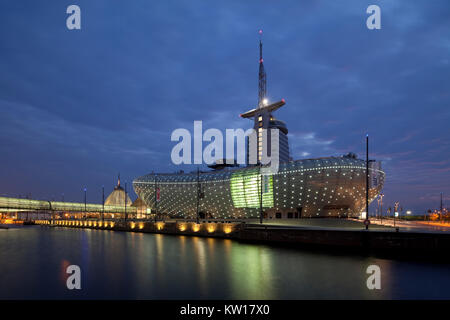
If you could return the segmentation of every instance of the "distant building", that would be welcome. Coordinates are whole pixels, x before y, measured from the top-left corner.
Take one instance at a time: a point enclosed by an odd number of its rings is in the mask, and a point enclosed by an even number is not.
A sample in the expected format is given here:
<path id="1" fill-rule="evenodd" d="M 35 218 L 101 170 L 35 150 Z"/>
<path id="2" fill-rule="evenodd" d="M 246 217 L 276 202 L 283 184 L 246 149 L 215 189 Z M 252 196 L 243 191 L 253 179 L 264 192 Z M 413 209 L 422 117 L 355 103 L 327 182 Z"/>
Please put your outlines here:
<path id="1" fill-rule="evenodd" d="M 131 206 L 136 208 L 136 214 L 137 214 L 136 218 L 140 219 L 145 218 L 147 218 L 150 213 L 151 215 L 151 209 L 142 199 L 138 197 L 132 204 Z"/>
<path id="2" fill-rule="evenodd" d="M 106 199 L 105 201 L 105 205 L 120 206 L 125 206 L 125 202 L 127 207 L 132 205 L 132 203 L 133 203 L 128 195 L 120 184 L 120 176 L 119 174 L 118 181 L 118 182 L 113 191 Z"/>

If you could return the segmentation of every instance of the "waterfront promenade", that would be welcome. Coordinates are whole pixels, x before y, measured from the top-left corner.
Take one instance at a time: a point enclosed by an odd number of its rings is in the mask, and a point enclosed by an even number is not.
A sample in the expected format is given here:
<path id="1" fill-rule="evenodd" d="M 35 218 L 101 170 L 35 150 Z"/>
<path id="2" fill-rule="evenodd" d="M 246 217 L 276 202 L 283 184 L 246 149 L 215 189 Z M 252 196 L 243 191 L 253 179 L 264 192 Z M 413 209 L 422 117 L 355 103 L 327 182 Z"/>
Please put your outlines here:
<path id="1" fill-rule="evenodd" d="M 406 220 L 389 218 L 390 219 L 381 219 L 373 218 L 371 220 L 372 226 L 380 226 L 394 228 L 399 228 L 403 231 L 409 231 L 432 232 L 450 232 L 450 223 L 448 223 L 437 221 L 410 221 Z"/>
<path id="2" fill-rule="evenodd" d="M 362 220 L 342 218 L 304 218 L 302 219 L 263 219 L 263 225 L 271 226 L 275 227 L 298 228 L 323 229 L 330 229 L 353 230 L 359 230 L 366 229 Z M 390 226 L 378 225 L 371 225 L 370 228 L 374 230 L 392 231 L 394 230 Z M 260 221 L 256 219 L 246 221 L 249 224 L 260 224 Z"/>

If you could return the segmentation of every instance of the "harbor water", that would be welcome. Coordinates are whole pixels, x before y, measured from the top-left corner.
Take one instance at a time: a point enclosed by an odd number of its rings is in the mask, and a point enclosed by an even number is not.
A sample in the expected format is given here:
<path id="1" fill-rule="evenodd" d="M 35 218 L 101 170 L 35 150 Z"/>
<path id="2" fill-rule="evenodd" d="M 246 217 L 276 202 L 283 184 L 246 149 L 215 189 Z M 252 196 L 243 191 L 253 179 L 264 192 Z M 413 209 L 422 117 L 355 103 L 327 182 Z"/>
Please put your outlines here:
<path id="1" fill-rule="evenodd" d="M 0 231 L 0 299 L 450 299 L 450 265 L 445 263 L 388 259 L 366 256 L 248 243 L 225 239 L 84 229 L 34 226 L 24 226 Z M 78 265 L 81 270 L 81 290 L 68 290 L 66 284 L 68 275 L 66 271 L 69 265 Z M 367 268 L 371 265 L 378 265 L 381 271 L 381 290 L 369 290 L 367 286 Z"/>

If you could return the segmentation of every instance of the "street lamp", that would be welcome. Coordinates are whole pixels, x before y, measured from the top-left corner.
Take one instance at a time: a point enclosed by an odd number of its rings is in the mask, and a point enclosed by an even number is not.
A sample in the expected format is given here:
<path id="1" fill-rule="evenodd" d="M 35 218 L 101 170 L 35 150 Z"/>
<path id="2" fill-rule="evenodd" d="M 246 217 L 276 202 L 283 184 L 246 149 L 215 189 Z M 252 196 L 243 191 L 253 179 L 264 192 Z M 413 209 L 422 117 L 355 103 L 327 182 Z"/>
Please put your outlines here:
<path id="1" fill-rule="evenodd" d="M 84 191 L 84 197 L 85 213 L 85 217 L 84 217 L 86 220 L 87 216 L 87 189 L 85 186 Z"/>
<path id="2" fill-rule="evenodd" d="M 399 202 L 395 202 L 394 209 L 394 228 L 396 225 L 396 217 L 398 214 L 398 212 Z"/>
<path id="3" fill-rule="evenodd" d="M 369 217 L 369 136 L 370 135 L 366 134 L 366 173 L 365 171 L 366 177 L 366 218 L 364 222 L 365 224 L 366 230 L 368 230 L 370 222 Z"/>
<path id="4" fill-rule="evenodd" d="M 263 179 L 262 170 L 262 166 L 260 163 L 260 187 L 259 185 L 260 189 L 260 224 L 264 223 L 263 222 L 263 188 Z"/>
<path id="5" fill-rule="evenodd" d="M 378 196 L 377 201 L 376 217 L 377 219 L 379 218 L 380 210 L 380 199 Z"/>
<path id="6" fill-rule="evenodd" d="M 104 191 L 104 185 L 102 185 L 102 217 L 101 219 L 103 223 L 104 221 L 104 204 L 105 200 Z"/>
<path id="7" fill-rule="evenodd" d="M 156 224 L 157 220 L 157 207 L 159 199 L 157 183 L 157 175 L 158 174 L 154 173 L 155 182 L 154 199 L 155 204 L 154 207 L 155 210 L 154 215 L 154 221 Z M 198 205 L 197 207 L 197 224 L 198 222 Z M 198 192 L 198 189 L 197 190 Z M 198 202 L 198 199 L 197 200 Z"/>
<path id="8" fill-rule="evenodd" d="M 197 167 L 197 194 L 196 211 L 196 223 L 199 224 L 199 207 L 200 195 L 201 189 L 200 180 L 199 167 Z"/>
<path id="9" fill-rule="evenodd" d="M 126 209 L 127 205 L 127 183 L 125 180 L 125 199 L 124 204 L 125 202 L 125 209 L 124 207 L 125 213 L 125 223 L 127 220 L 127 209 L 126 211 L 127 207 Z"/>
<path id="10" fill-rule="evenodd" d="M 384 194 L 382 193 L 381 192 L 379 196 L 380 212 L 380 220 L 382 224 L 383 209 L 382 208 L 383 204 L 383 200 Z"/>

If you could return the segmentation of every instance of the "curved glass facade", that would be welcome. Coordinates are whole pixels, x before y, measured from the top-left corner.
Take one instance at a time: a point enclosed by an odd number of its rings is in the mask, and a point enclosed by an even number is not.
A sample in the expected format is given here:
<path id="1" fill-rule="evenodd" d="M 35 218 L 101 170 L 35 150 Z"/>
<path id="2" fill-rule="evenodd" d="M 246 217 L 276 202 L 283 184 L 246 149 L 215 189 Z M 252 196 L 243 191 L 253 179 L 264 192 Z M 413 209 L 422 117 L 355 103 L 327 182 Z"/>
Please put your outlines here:
<path id="1" fill-rule="evenodd" d="M 245 218 L 259 218 L 261 199 L 265 217 L 280 218 L 324 216 L 359 216 L 365 209 L 365 161 L 346 157 L 323 158 L 300 160 L 281 163 L 278 173 L 261 177 L 259 167 L 238 168 L 196 173 L 150 174 L 133 180 L 134 190 L 147 205 L 160 214 L 172 217 L 195 218 L 197 213 L 197 198 L 200 213 L 202 217 L 222 219 Z M 379 162 L 370 162 L 369 172 L 371 184 L 369 191 L 370 202 L 377 197 L 383 186 L 385 174 L 381 169 Z M 200 197 L 196 196 L 200 189 Z"/>

